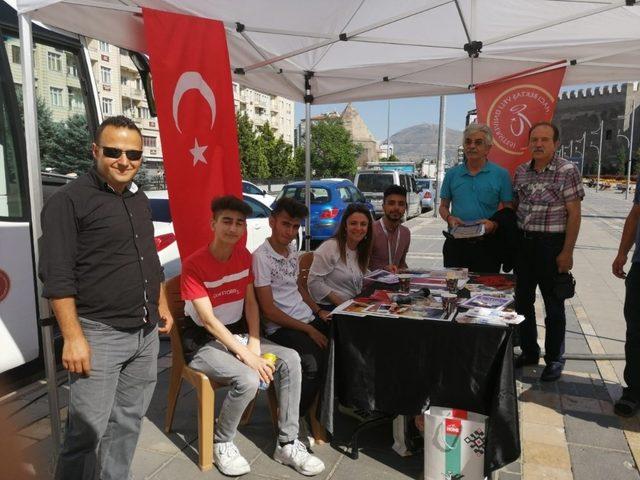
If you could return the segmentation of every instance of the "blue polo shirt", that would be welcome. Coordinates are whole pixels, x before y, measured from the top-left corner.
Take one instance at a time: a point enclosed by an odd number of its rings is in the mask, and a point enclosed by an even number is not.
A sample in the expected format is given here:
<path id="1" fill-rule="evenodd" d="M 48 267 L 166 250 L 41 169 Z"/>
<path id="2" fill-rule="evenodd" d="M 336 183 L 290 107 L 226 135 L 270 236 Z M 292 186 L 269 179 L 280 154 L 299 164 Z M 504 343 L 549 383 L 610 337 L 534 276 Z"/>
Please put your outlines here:
<path id="1" fill-rule="evenodd" d="M 484 167 L 475 175 L 471 175 L 465 163 L 458 164 L 447 171 L 441 188 L 441 198 L 451 200 L 451 214 L 465 222 L 490 218 L 497 210 L 500 202 L 511 202 L 513 198 L 511 179 L 507 170 L 493 163 L 487 161 Z"/>

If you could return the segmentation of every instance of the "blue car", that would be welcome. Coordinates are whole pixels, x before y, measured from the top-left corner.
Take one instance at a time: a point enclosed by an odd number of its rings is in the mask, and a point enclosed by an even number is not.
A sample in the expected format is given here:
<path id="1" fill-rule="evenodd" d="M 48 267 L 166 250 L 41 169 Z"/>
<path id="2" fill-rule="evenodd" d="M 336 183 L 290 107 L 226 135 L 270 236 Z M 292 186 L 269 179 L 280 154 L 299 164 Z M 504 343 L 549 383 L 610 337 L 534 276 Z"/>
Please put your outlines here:
<path id="1" fill-rule="evenodd" d="M 364 204 L 373 215 L 373 206 L 355 186 L 351 181 L 342 179 L 311 180 L 311 210 L 310 214 L 311 238 L 315 241 L 322 241 L 333 236 L 340 222 L 344 211 L 350 203 L 358 202 Z M 305 202 L 305 181 L 300 181 L 285 185 L 276 198 L 275 204 L 279 199 L 284 197 L 293 198 L 303 203 Z"/>

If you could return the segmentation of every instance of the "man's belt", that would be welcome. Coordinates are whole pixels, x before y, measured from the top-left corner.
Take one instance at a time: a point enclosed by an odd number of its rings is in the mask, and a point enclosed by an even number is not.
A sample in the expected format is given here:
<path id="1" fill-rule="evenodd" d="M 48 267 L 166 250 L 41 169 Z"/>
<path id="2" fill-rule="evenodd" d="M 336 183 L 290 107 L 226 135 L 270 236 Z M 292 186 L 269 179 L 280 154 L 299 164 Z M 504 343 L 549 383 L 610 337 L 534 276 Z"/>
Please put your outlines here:
<path id="1" fill-rule="evenodd" d="M 565 237 L 565 232 L 543 232 L 533 231 L 519 230 L 521 236 L 525 239 L 533 240 L 540 239 L 557 239 Z"/>

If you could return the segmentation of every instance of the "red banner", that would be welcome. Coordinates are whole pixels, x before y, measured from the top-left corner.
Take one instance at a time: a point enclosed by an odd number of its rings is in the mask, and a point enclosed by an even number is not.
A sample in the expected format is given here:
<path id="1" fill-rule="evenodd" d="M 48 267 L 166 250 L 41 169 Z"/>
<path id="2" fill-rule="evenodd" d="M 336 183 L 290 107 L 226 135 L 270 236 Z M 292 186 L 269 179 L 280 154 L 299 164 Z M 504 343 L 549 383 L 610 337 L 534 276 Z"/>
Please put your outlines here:
<path id="1" fill-rule="evenodd" d="M 540 73 L 525 74 L 526 72 L 500 80 L 490 82 L 476 86 L 475 91 L 478 121 L 488 125 L 493 133 L 493 146 L 489 154 L 490 160 L 506 168 L 512 176 L 517 166 L 530 159 L 528 148 L 528 137 L 530 126 L 541 121 L 551 121 L 554 114 L 558 93 L 564 77 L 566 67 L 562 67 Z"/>
<path id="2" fill-rule="evenodd" d="M 232 194 L 242 198 L 241 178 L 231 76 L 225 32 L 221 22 L 208 19 L 165 12 L 144 8 L 143 12 L 145 36 L 148 48 L 162 144 L 164 165 L 173 223 L 181 258 L 184 259 L 211 239 L 210 221 L 211 217 L 210 205 L 213 197 Z"/>

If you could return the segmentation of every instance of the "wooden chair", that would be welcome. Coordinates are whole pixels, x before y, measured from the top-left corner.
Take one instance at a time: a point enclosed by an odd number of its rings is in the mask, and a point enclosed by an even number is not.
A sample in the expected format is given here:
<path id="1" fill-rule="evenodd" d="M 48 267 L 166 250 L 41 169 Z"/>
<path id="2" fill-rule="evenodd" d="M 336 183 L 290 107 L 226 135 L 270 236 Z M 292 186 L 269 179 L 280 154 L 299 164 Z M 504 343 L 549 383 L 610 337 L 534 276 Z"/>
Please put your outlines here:
<path id="1" fill-rule="evenodd" d="M 172 363 L 168 396 L 168 405 L 165 420 L 165 432 L 170 433 L 178 397 L 183 379 L 190 383 L 196 389 L 198 401 L 198 445 L 199 455 L 198 466 L 204 472 L 213 467 L 214 413 L 215 389 L 224 386 L 211 380 L 203 373 L 190 367 L 186 364 L 182 344 L 182 330 L 184 326 L 184 303 L 181 298 L 180 291 L 180 275 L 169 280 L 165 285 L 169 308 L 174 319 L 174 325 L 170 333 L 172 354 Z M 277 402 L 274 388 L 270 386 L 268 390 L 269 405 L 274 428 L 277 429 Z M 245 410 L 240 425 L 248 424 L 255 405 L 255 398 Z"/>
<path id="2" fill-rule="evenodd" d="M 329 441 L 325 429 L 317 419 L 317 410 L 319 399 L 319 395 L 318 393 L 311 406 L 309 412 L 309 417 L 311 432 L 315 442 L 320 445 Z M 308 291 L 308 277 L 310 268 L 313 261 L 313 252 L 306 252 L 300 255 L 299 261 L 298 289 L 302 291 Z"/>

